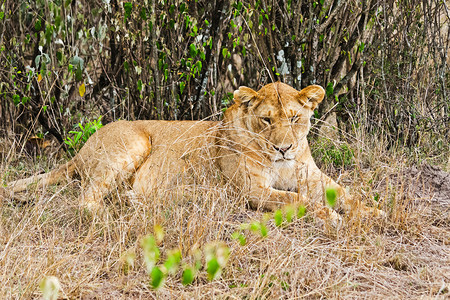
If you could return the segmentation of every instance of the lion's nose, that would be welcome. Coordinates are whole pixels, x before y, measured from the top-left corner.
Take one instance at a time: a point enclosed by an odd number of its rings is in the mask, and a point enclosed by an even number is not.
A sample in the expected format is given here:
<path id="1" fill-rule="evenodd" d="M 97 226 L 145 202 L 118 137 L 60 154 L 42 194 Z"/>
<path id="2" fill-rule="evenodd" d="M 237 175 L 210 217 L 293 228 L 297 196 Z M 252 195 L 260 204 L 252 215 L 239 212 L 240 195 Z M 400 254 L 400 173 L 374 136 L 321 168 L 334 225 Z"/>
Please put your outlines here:
<path id="1" fill-rule="evenodd" d="M 279 147 L 273 146 L 275 150 L 279 152 L 284 156 L 284 155 L 292 146 L 292 144 L 287 147 Z"/>

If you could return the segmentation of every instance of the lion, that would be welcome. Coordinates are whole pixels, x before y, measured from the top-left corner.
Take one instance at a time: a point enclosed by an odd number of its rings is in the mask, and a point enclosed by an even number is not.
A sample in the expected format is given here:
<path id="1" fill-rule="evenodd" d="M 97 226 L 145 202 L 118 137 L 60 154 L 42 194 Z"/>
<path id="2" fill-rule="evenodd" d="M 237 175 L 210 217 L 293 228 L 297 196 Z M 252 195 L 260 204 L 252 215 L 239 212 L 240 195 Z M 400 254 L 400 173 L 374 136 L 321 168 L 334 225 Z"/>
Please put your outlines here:
<path id="1" fill-rule="evenodd" d="M 324 188 L 336 189 L 342 208 L 349 210 L 359 205 L 346 196 L 345 190 L 317 167 L 312 157 L 307 138 L 311 125 L 310 120 L 314 110 L 323 99 L 325 94 L 324 89 L 317 85 L 311 85 L 299 91 L 281 82 L 266 84 L 258 92 L 248 87 L 241 87 L 234 92 L 234 103 L 225 112 L 222 121 L 119 121 L 108 124 L 92 135 L 74 158 L 51 172 L 12 182 L 7 185 L 12 192 L 21 192 L 33 185 L 40 187 L 61 182 L 77 175 L 81 178 L 82 188 L 80 196 L 80 205 L 92 211 L 100 209 L 102 201 L 119 183 L 127 182 L 135 193 L 145 196 L 151 194 L 155 189 L 185 180 L 185 173 L 194 173 L 201 167 L 210 166 L 210 170 L 224 181 L 245 194 L 250 208 L 273 211 L 288 203 L 301 203 L 313 208 L 320 218 L 338 220 L 339 215 L 324 203 Z M 379 210 L 363 206 L 364 210 L 379 215 Z"/>

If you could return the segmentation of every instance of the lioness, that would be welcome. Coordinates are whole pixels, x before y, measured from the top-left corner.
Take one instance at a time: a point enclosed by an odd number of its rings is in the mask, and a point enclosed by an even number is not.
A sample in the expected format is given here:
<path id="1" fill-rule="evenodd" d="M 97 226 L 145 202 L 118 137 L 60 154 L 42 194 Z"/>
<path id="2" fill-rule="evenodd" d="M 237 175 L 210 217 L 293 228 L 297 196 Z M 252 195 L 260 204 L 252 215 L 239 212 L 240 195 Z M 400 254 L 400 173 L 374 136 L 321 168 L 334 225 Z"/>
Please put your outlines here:
<path id="1" fill-rule="evenodd" d="M 80 175 L 83 188 L 80 197 L 81 205 L 92 210 L 99 208 L 103 198 L 119 183 L 123 181 L 128 182 L 137 194 L 148 195 L 155 189 L 185 179 L 183 173 L 193 172 L 202 166 L 210 165 L 225 180 L 241 191 L 245 191 L 250 205 L 255 208 L 273 210 L 287 203 L 299 202 L 312 206 L 321 218 L 340 218 L 335 212 L 323 204 L 325 186 L 336 188 L 341 200 L 341 206 L 345 209 L 352 209 L 352 203 L 348 200 L 342 187 L 320 171 L 313 160 L 306 137 L 310 128 L 310 119 L 314 110 L 324 97 L 324 89 L 314 84 L 299 91 L 281 82 L 267 84 L 257 92 L 247 87 L 240 87 L 234 94 L 234 104 L 226 110 L 222 121 L 120 121 L 108 124 L 96 132 L 71 161 L 48 173 L 12 182 L 7 186 L 14 192 L 22 191 L 34 183 L 40 186 L 57 183 L 76 174 Z M 369 211 L 373 209 L 363 208 Z"/>

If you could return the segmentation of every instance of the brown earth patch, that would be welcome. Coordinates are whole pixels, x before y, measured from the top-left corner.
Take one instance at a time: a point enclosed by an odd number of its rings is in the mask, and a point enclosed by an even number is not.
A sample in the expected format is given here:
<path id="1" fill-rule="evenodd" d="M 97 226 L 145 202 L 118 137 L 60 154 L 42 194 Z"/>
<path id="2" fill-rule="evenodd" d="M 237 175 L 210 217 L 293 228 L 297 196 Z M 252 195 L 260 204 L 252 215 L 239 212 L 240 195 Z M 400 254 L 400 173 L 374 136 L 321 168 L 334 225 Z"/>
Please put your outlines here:
<path id="1" fill-rule="evenodd" d="M 436 166 L 433 166 L 427 163 L 422 163 L 421 165 L 410 167 L 399 172 L 394 172 L 387 174 L 384 180 L 381 180 L 375 190 L 387 197 L 390 192 L 394 191 L 403 193 L 401 198 L 405 199 L 409 199 L 416 203 L 421 203 L 428 207 L 428 212 L 435 216 L 440 216 L 438 224 L 450 226 L 450 174 Z"/>

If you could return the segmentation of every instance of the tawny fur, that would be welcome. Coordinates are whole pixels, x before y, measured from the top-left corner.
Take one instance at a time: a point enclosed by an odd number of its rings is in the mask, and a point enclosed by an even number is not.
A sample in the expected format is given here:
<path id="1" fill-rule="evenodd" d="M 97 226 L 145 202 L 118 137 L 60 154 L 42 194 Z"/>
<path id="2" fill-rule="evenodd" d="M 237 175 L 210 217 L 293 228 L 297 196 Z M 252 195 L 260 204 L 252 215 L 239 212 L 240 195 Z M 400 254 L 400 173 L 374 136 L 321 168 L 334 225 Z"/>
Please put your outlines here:
<path id="1" fill-rule="evenodd" d="M 277 82 L 265 86 L 257 92 L 247 87 L 242 87 L 234 93 L 234 104 L 226 110 L 223 121 L 218 122 L 198 121 L 120 121 L 108 124 L 95 133 L 71 161 L 48 173 L 12 182 L 7 186 L 14 192 L 24 191 L 31 185 L 42 186 L 53 184 L 72 177 L 76 174 L 80 176 L 83 188 L 80 197 L 81 206 L 91 209 L 98 209 L 103 199 L 114 187 L 123 182 L 129 183 L 135 192 L 143 196 L 150 195 L 155 189 L 180 182 L 186 178 L 185 174 L 207 169 L 211 172 L 217 172 L 229 183 L 246 194 L 251 207 L 273 210 L 287 203 L 298 202 L 314 207 L 322 218 L 339 218 L 335 212 L 323 204 L 325 187 L 332 187 L 337 190 L 341 200 L 341 207 L 350 211 L 356 205 L 349 200 L 341 187 L 318 169 L 312 158 L 306 137 L 310 128 L 310 119 L 314 110 L 324 97 L 324 90 L 319 86 L 313 85 L 299 91 L 285 84 Z M 376 209 L 363 208 L 364 210 L 379 213 Z"/>

